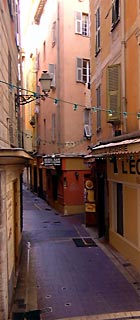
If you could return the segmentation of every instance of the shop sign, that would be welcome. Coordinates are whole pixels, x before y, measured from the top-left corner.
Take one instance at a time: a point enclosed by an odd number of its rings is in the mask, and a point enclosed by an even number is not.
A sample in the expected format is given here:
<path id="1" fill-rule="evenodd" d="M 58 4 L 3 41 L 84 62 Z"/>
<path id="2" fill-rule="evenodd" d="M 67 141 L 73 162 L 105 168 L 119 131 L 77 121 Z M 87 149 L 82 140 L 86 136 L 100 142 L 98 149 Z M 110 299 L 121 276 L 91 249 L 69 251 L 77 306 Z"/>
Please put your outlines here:
<path id="1" fill-rule="evenodd" d="M 119 167 L 121 171 L 120 173 L 127 174 L 136 174 L 140 175 L 140 159 L 130 159 L 122 160 L 121 162 L 121 166 L 122 167 L 118 166 L 118 162 L 116 157 L 114 157 L 110 162 L 114 163 L 113 164 L 113 169 L 114 173 L 119 173 Z"/>
<path id="2" fill-rule="evenodd" d="M 60 158 L 53 157 L 55 158 L 51 157 L 46 157 L 48 158 L 44 158 L 43 161 L 45 166 L 60 166 L 61 165 L 61 161 Z"/>
<path id="3" fill-rule="evenodd" d="M 96 208 L 94 196 L 94 188 L 93 181 L 90 179 L 89 179 L 85 181 L 84 195 L 85 207 L 85 212 L 96 212 Z"/>

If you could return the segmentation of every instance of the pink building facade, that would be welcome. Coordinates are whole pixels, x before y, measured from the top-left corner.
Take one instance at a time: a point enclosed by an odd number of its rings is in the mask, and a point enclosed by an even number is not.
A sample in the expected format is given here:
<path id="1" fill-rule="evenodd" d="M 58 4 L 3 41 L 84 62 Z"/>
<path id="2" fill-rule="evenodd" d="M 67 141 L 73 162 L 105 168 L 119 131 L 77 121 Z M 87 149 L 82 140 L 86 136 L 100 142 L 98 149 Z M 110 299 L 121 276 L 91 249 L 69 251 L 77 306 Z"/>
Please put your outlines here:
<path id="1" fill-rule="evenodd" d="M 43 70 L 47 70 L 52 77 L 51 89 L 46 99 L 37 101 L 35 119 L 37 148 L 34 162 L 31 168 L 31 181 L 32 189 L 40 195 L 46 198 L 46 190 L 49 189 L 47 182 L 48 176 L 47 172 L 51 173 L 54 181 L 54 175 L 58 174 L 55 166 L 51 166 L 47 161 L 47 167 L 42 160 L 42 156 L 46 155 L 50 158 L 56 156 L 61 158 L 61 164 L 58 170 L 63 172 L 63 162 L 65 157 L 71 159 L 72 163 L 71 171 L 75 169 L 73 158 L 79 159 L 79 169 L 76 166 L 76 170 L 81 170 L 81 156 L 86 154 L 92 135 L 92 131 L 90 97 L 90 67 L 89 44 L 90 31 L 89 14 L 89 1 L 71 0 L 73 1 L 59 0 L 53 1 L 53 7 L 51 0 L 46 1 L 40 1 L 34 13 L 34 22 L 37 27 L 36 37 L 38 37 L 36 53 L 36 74 L 37 86 L 36 91 L 41 92 L 39 80 Z M 89 168 L 82 164 L 83 175 L 80 187 L 84 191 L 84 176 L 86 170 L 89 174 Z M 81 196 L 79 202 L 73 211 L 78 212 L 84 207 L 84 195 L 81 202 Z M 63 207 L 62 212 L 66 211 Z M 62 202 L 65 203 L 65 198 Z"/>

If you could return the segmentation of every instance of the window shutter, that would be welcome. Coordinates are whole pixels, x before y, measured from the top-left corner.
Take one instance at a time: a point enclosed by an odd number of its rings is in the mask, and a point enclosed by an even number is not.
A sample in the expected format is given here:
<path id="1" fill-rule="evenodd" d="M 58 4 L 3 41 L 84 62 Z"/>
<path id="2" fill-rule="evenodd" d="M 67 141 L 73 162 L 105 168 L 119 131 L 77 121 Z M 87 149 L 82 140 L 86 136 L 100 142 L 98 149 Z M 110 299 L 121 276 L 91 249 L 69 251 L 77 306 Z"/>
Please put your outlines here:
<path id="1" fill-rule="evenodd" d="M 97 108 L 97 130 L 98 132 L 101 128 L 101 87 L 100 84 L 96 90 L 96 94 Z"/>
<path id="2" fill-rule="evenodd" d="M 98 8 L 96 14 L 96 43 L 95 52 L 98 53 L 100 49 L 100 8 Z"/>
<path id="3" fill-rule="evenodd" d="M 90 118 L 90 110 L 89 109 L 85 109 L 84 112 L 84 136 L 87 138 L 91 138 L 91 133 Z"/>
<path id="4" fill-rule="evenodd" d="M 121 103 L 120 98 L 121 100 L 120 89 L 120 64 L 116 65 L 113 65 L 108 67 L 107 72 L 107 106 L 108 114 L 107 121 L 110 122 L 119 121 L 120 119 L 120 107 Z"/>
<path id="5" fill-rule="evenodd" d="M 83 59 L 79 58 L 77 58 L 77 79 L 75 80 L 82 82 L 83 82 Z"/>
<path id="6" fill-rule="evenodd" d="M 56 138 L 56 118 L 55 113 L 52 113 L 52 141 L 54 142 Z"/>
<path id="7" fill-rule="evenodd" d="M 84 125 L 84 130 L 86 139 L 87 138 L 91 138 L 91 129 L 90 125 Z"/>
<path id="8" fill-rule="evenodd" d="M 56 86 L 55 73 L 55 64 L 49 64 L 49 71 L 50 77 L 51 75 L 53 79 L 52 80 L 51 84 L 51 88 L 55 88 Z"/>
<path id="9" fill-rule="evenodd" d="M 80 12 L 76 12 L 75 15 L 75 33 L 82 34 L 82 13 Z"/>
<path id="10" fill-rule="evenodd" d="M 56 21 L 53 22 L 52 31 L 52 46 L 54 46 L 56 42 Z"/>

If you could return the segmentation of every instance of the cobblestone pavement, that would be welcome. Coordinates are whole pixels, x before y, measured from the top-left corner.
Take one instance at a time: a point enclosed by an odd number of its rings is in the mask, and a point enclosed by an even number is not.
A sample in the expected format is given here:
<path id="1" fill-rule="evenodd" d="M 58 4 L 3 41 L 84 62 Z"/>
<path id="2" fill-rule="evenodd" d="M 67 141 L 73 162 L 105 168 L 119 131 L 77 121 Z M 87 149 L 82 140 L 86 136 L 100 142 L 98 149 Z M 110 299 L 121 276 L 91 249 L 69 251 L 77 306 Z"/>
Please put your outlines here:
<path id="1" fill-rule="evenodd" d="M 139 294 L 140 288 L 140 280 L 139 276 L 132 266 L 126 261 L 115 251 L 106 244 L 98 239 L 96 232 L 93 228 L 86 228 L 84 224 L 84 214 L 64 217 L 59 214 L 44 201 L 25 189 L 24 191 L 24 238 L 31 246 L 30 251 L 32 259 L 32 272 L 29 276 L 31 279 L 33 274 L 36 279 L 36 284 L 38 300 L 38 307 L 41 311 L 41 320 L 48 320 L 63 319 L 72 320 L 85 320 L 130 319 L 140 319 L 140 298 Z M 74 239 L 82 239 L 83 246 L 77 246 Z M 87 245 L 87 237 L 95 241 Z"/>

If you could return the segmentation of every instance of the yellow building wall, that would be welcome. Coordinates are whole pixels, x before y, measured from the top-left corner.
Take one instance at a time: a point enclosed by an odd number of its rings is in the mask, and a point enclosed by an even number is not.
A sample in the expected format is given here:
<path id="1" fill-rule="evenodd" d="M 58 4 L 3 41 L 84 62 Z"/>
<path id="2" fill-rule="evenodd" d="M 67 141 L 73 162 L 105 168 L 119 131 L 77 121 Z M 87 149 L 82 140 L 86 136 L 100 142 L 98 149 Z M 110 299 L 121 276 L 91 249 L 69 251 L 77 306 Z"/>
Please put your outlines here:
<path id="1" fill-rule="evenodd" d="M 137 193 L 138 193 L 137 189 L 135 187 L 127 186 L 125 185 L 123 189 L 124 195 L 123 200 L 124 198 L 124 237 L 134 245 L 139 247 L 138 238 L 138 197 Z"/>
<path id="2" fill-rule="evenodd" d="M 138 160 L 134 158 L 132 163 L 133 169 L 130 164 L 129 159 L 125 158 L 126 159 L 117 159 L 117 165 L 118 173 L 114 173 L 113 169 L 113 165 L 108 159 L 107 164 L 107 172 L 109 183 L 109 241 L 111 245 L 115 248 L 138 269 L 140 264 L 140 239 L 139 235 L 140 223 L 140 186 L 137 182 L 139 178 L 139 174 L 135 170 L 135 166 Z M 123 187 L 123 227 L 124 231 L 122 237 L 117 231 L 117 214 L 116 210 L 117 206 L 116 191 L 116 183 L 122 183 Z M 125 173 L 122 172 L 124 169 Z M 132 172 L 130 169 L 131 166 Z"/>
<path id="3" fill-rule="evenodd" d="M 139 129 L 139 122 L 137 118 L 137 113 L 140 109 L 140 98 L 139 94 L 140 90 L 140 73 L 139 69 L 140 57 L 140 50 L 139 45 L 140 41 L 139 30 L 139 5 L 137 0 L 134 0 L 133 5 L 133 11 L 131 1 L 125 0 L 120 2 L 120 19 L 115 28 L 111 31 L 112 21 L 112 12 L 111 8 L 112 4 L 112 0 L 104 1 L 99 0 L 95 1 L 90 0 L 91 24 L 90 52 L 91 60 L 91 105 L 96 107 L 96 90 L 99 85 L 101 85 L 101 130 L 97 131 L 97 115 L 94 111 L 92 114 L 93 118 L 93 127 L 94 135 L 92 139 L 94 143 L 113 137 L 115 133 L 114 130 L 120 129 L 122 134 L 125 133 L 130 133 Z M 119 124 L 112 123 L 107 123 L 107 119 L 105 110 L 107 109 L 107 87 L 106 76 L 107 66 L 119 63 L 121 67 L 121 120 Z M 96 26 L 95 15 L 97 8 L 100 8 L 100 35 L 101 49 L 97 56 L 95 54 L 96 32 Z M 123 115 L 124 109 L 128 114 L 127 119 Z"/>
<path id="4" fill-rule="evenodd" d="M 17 167 L 12 167 L 12 171 L 11 168 L 7 168 L 6 175 L 6 193 L 7 203 L 6 201 L 7 207 L 7 235 L 8 255 L 8 275 L 10 281 L 12 274 L 12 273 L 16 271 L 16 266 L 15 255 L 20 254 L 19 248 L 20 246 L 21 237 L 20 222 L 20 180 L 19 182 L 20 167 L 16 166 Z M 15 199 L 15 195 L 13 185 L 15 183 L 17 183 L 16 188 L 17 186 L 16 197 Z"/>

